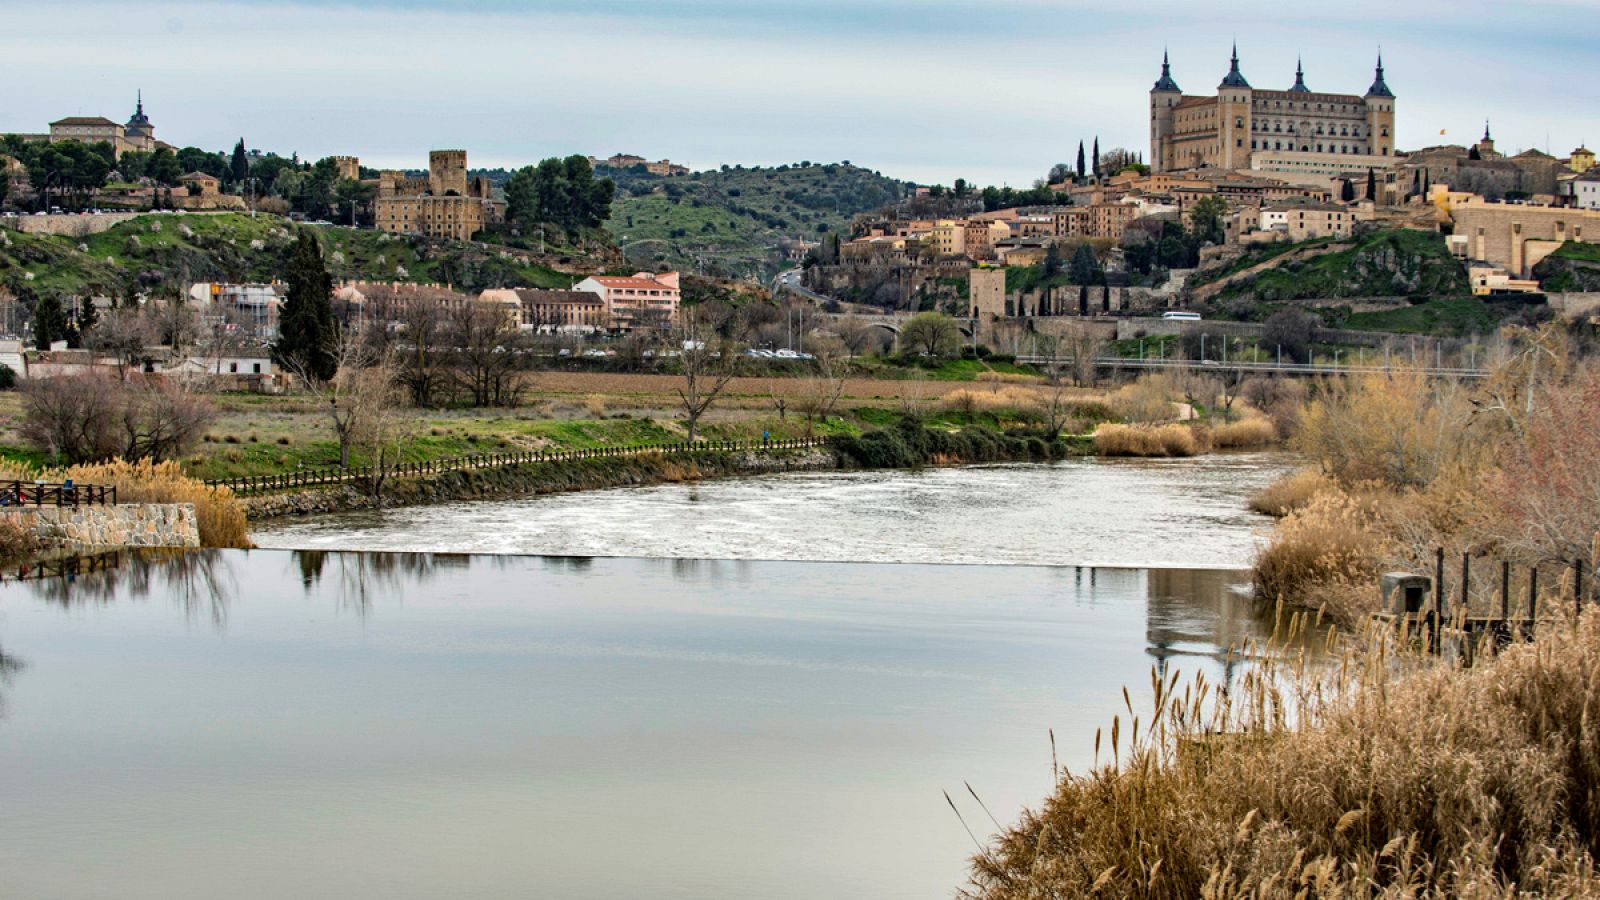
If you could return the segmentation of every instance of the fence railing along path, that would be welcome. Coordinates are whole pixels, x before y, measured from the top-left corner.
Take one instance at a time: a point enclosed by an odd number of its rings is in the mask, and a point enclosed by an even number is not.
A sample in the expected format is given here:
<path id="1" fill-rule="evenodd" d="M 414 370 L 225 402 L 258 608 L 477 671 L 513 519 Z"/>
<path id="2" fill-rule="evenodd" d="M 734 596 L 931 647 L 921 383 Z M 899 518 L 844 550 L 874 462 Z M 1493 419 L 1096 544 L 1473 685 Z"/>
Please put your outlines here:
<path id="1" fill-rule="evenodd" d="M 378 477 L 391 478 L 440 474 L 447 472 L 577 460 L 633 457 L 651 455 L 676 455 L 805 449 L 825 445 L 826 438 L 755 441 L 712 441 L 638 444 L 613 447 L 562 450 L 534 450 L 461 456 L 378 467 L 323 467 L 263 475 L 205 481 L 208 486 L 228 488 L 237 495 L 257 494 L 373 480 Z"/>
<path id="2" fill-rule="evenodd" d="M 14 480 L 0 483 L 0 508 L 29 506 L 34 507 L 54 506 L 59 507 L 75 507 L 93 505 L 113 505 L 117 503 L 115 486 L 84 484 L 70 482 L 60 483 L 32 482 Z"/>

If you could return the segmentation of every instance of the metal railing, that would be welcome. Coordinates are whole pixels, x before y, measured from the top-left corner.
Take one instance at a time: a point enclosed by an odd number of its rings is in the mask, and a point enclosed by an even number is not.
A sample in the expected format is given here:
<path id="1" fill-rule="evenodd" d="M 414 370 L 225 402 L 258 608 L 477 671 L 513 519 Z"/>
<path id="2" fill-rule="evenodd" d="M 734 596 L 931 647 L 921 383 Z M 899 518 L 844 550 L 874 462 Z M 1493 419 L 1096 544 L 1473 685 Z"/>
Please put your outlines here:
<path id="1" fill-rule="evenodd" d="M 434 475 L 447 472 L 579 460 L 633 457 L 656 454 L 675 455 L 804 449 L 824 445 L 826 438 L 806 439 L 661 443 L 567 450 L 536 450 L 451 457 L 418 462 L 403 462 L 388 466 L 342 467 L 335 466 L 229 479 L 207 480 L 210 487 L 225 487 L 239 495 L 295 490 L 351 482 L 369 482 L 375 479 Z"/>
<path id="2" fill-rule="evenodd" d="M 90 505 L 113 505 L 117 503 L 115 486 L 80 484 L 69 481 L 63 483 L 29 482 L 15 480 L 8 482 L 0 482 L 0 508 L 28 506 L 35 507 L 51 506 L 64 507 L 76 507 Z"/>

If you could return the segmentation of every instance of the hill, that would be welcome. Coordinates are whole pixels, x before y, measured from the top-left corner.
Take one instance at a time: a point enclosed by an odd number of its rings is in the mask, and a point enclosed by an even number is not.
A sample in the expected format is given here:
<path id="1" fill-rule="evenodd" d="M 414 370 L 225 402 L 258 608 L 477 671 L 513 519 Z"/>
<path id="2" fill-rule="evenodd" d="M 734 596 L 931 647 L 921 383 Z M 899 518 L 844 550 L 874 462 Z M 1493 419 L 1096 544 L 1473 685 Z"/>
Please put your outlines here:
<path id="1" fill-rule="evenodd" d="M 1544 290 L 1551 292 L 1586 291 L 1600 291 L 1600 245 L 1568 242 L 1533 268 L 1533 275 L 1540 280 Z"/>
<path id="2" fill-rule="evenodd" d="M 663 263 L 689 271 L 702 270 L 740 276 L 767 276 L 782 268 L 782 247 L 802 241 L 817 242 L 823 234 L 847 232 L 854 216 L 902 199 L 909 185 L 849 164 L 802 164 L 767 168 L 729 167 L 682 176 L 652 176 L 637 170 L 600 170 L 617 181 L 618 191 L 607 230 L 636 264 L 653 268 Z"/>
<path id="3" fill-rule="evenodd" d="M 1441 234 L 1402 229 L 1373 231 L 1345 241 L 1324 239 L 1297 244 L 1278 244 L 1259 247 L 1218 268 L 1198 273 L 1188 281 L 1199 297 L 1234 305 L 1241 302 L 1268 303 L 1318 298 L 1462 296 L 1471 293 L 1464 265 L 1451 255 Z"/>
<path id="4" fill-rule="evenodd" d="M 175 290 L 188 283 L 208 281 L 268 281 L 284 277 L 295 228 L 313 228 L 321 241 L 329 271 L 336 280 L 372 280 L 451 283 L 467 291 L 506 286 L 568 287 L 574 278 L 552 266 L 561 262 L 526 251 L 474 243 L 404 236 L 333 226 L 296 225 L 275 216 L 235 214 L 150 214 L 120 224 L 102 233 L 82 238 L 30 234 L 0 229 L 0 283 L 14 292 L 25 285 L 42 294 L 123 296 L 131 290 Z M 606 259 L 568 259 L 565 268 L 581 271 L 605 268 Z"/>

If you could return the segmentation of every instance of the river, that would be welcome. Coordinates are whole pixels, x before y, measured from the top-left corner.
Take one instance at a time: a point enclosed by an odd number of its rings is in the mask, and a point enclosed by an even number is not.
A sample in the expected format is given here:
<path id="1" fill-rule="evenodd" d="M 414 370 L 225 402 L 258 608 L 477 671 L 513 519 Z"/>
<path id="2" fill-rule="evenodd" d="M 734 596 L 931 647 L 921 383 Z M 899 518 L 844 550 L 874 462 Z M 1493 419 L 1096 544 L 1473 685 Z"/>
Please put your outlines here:
<path id="1" fill-rule="evenodd" d="M 1241 511 L 1244 495 L 1287 465 L 1282 457 L 1248 455 L 1164 463 L 1080 463 L 724 481 L 308 520 L 262 534 L 262 542 L 314 548 L 111 556 L 102 572 L 0 583 L 0 895 L 61 898 L 600 898 L 945 898 L 962 884 L 972 840 L 995 830 L 966 783 L 1003 822 L 1050 792 L 1053 728 L 1060 763 L 1079 773 L 1092 764 L 1094 733 L 1121 709 L 1123 684 L 1141 705 L 1154 670 L 1204 674 L 1215 684 L 1238 676 L 1230 650 L 1264 632 L 1237 586 L 1263 520 Z M 331 552 L 313 546 L 418 546 L 429 541 L 494 554 Z M 677 554 L 742 556 L 746 559 L 635 558 Z M 801 561 L 819 558 L 956 562 Z M 563 555 L 513 555 L 560 547 Z"/>
<path id="2" fill-rule="evenodd" d="M 789 560 L 1213 568 L 1248 567 L 1267 520 L 1246 510 L 1244 499 L 1291 469 L 1292 459 L 1280 453 L 1240 453 L 1181 459 L 1076 459 L 1049 465 L 1005 465 L 898 471 L 804 473 L 543 496 L 514 501 L 475 502 L 271 521 L 252 536 L 261 547 Z"/>

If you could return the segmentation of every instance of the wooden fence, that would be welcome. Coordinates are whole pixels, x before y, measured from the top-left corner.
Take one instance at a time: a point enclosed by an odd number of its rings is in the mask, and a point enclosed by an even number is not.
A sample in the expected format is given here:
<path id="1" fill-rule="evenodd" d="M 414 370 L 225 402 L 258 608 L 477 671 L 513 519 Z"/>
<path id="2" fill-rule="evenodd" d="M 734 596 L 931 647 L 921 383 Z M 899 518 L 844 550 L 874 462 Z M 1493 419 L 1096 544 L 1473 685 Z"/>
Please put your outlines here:
<path id="1" fill-rule="evenodd" d="M 76 507 L 88 505 L 116 505 L 116 486 L 94 485 L 90 484 L 30 482 L 14 480 L 9 482 L 0 482 L 0 508 L 24 506 L 41 507 L 45 506 Z"/>
<path id="2" fill-rule="evenodd" d="M 827 444 L 824 438 L 757 441 L 705 441 L 690 443 L 658 443 L 587 449 L 525 451 L 452 457 L 383 467 L 325 467 L 230 479 L 207 480 L 207 486 L 228 488 L 237 495 L 256 494 L 354 482 L 369 482 L 380 476 L 390 478 L 434 475 L 446 472 L 576 460 L 633 457 L 649 455 L 682 455 L 804 449 Z"/>

